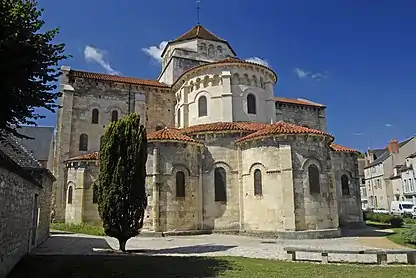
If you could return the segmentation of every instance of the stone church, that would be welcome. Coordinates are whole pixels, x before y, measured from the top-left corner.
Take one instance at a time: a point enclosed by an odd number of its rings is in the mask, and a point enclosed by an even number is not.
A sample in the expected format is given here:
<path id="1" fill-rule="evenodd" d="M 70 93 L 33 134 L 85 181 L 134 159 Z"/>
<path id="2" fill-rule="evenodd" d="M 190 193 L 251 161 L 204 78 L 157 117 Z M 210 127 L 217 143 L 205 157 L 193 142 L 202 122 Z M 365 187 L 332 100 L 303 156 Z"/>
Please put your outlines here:
<path id="1" fill-rule="evenodd" d="M 334 137 L 326 131 L 325 106 L 305 99 L 290 99 L 274 95 L 274 88 L 278 80 L 277 74 L 269 67 L 239 59 L 230 44 L 199 24 L 169 43 L 163 51 L 161 72 L 156 81 L 75 70 L 64 66 L 60 82 L 62 94 L 58 116 L 54 173 L 57 178 L 53 200 L 55 221 L 100 224 L 93 184 L 97 182 L 99 166 L 98 150 L 106 125 L 130 113 L 138 113 L 147 128 L 148 134 L 147 188 L 148 200 L 144 231 L 173 233 L 205 231 L 225 231 L 272 234 L 282 238 L 312 238 L 340 236 L 340 226 L 361 223 L 362 219 L 357 160 L 358 152 L 334 143 Z"/>

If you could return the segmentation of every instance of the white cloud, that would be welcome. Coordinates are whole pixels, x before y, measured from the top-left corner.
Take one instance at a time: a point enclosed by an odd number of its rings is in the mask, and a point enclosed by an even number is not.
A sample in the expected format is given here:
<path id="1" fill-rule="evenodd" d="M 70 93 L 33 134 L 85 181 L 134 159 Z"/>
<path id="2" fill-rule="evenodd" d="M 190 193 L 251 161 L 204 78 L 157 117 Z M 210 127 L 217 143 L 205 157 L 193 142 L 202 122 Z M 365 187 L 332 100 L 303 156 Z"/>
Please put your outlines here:
<path id="1" fill-rule="evenodd" d="M 387 123 L 386 122 L 385 127 L 392 127 L 394 125 Z"/>
<path id="2" fill-rule="evenodd" d="M 309 71 L 299 68 L 295 68 L 294 71 L 295 74 L 299 79 L 310 78 L 317 81 L 320 81 L 328 78 L 328 73 L 327 71 L 323 72 L 313 72 Z"/>
<path id="3" fill-rule="evenodd" d="M 161 55 L 165 48 L 168 43 L 167 41 L 162 41 L 159 45 L 153 46 L 151 46 L 147 48 L 142 48 L 142 51 L 146 53 L 149 56 L 158 62 L 161 63 L 162 59 Z"/>
<path id="4" fill-rule="evenodd" d="M 86 61 L 89 62 L 94 62 L 98 64 L 108 73 L 112 75 L 120 75 L 120 72 L 117 71 L 112 68 L 109 62 L 105 61 L 105 59 L 106 51 L 87 45 L 84 50 L 84 56 Z"/>
<path id="5" fill-rule="evenodd" d="M 270 66 L 267 60 L 262 59 L 258 57 L 253 57 L 245 59 L 246 61 L 259 64 L 268 67 Z"/>

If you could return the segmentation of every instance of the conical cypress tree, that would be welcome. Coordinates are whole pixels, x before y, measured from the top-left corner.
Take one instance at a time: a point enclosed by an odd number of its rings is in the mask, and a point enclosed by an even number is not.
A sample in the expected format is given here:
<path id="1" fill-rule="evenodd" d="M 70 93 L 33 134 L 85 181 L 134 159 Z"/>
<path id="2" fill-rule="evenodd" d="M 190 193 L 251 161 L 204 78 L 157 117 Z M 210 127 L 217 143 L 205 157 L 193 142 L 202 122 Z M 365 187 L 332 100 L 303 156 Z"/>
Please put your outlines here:
<path id="1" fill-rule="evenodd" d="M 132 237 L 138 235 L 143 225 L 144 215 L 147 204 L 147 196 L 145 190 L 146 164 L 147 158 L 147 144 L 146 131 L 144 126 L 140 124 L 140 117 L 136 114 L 131 114 L 115 122 L 114 122 L 107 128 L 103 137 L 100 149 L 100 168 L 99 181 L 95 189 L 96 190 L 99 214 L 103 222 L 103 226 L 105 233 L 109 236 L 117 238 L 119 242 L 120 250 L 124 252 L 127 240 Z"/>

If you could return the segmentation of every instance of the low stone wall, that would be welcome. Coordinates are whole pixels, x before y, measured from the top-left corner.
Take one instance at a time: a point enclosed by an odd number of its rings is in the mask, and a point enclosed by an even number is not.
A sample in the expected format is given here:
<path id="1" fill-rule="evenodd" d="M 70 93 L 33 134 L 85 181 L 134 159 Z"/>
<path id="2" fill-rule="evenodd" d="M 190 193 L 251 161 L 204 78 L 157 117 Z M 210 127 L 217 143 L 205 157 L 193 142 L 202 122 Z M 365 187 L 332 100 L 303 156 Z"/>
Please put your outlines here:
<path id="1" fill-rule="evenodd" d="M 34 247 L 46 240 L 49 235 L 51 188 L 49 183 L 45 183 L 43 188 L 39 186 L 11 170 L 6 168 L 0 167 L 0 217 L 1 221 L 0 232 L 0 278 L 5 277 L 19 260 L 29 252 Z M 34 212 L 35 198 L 37 198 L 38 226 L 34 240 L 32 242 Z"/>

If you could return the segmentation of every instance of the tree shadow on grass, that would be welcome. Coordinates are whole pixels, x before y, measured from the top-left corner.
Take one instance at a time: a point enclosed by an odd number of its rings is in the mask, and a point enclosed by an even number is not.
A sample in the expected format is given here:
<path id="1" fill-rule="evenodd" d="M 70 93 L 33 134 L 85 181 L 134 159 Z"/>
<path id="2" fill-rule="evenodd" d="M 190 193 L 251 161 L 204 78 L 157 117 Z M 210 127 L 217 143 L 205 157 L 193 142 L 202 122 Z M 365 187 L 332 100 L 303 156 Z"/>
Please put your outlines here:
<path id="1" fill-rule="evenodd" d="M 233 268 L 226 260 L 212 257 L 147 256 L 141 256 L 137 255 L 133 256 L 105 255 L 57 255 L 53 256 L 47 255 L 28 255 L 13 269 L 8 278 L 45 278 L 52 277 L 67 278 L 71 277 L 82 278 L 90 278 L 97 277 L 101 278 L 110 277 L 184 277 L 216 277 L 228 270 Z"/>

